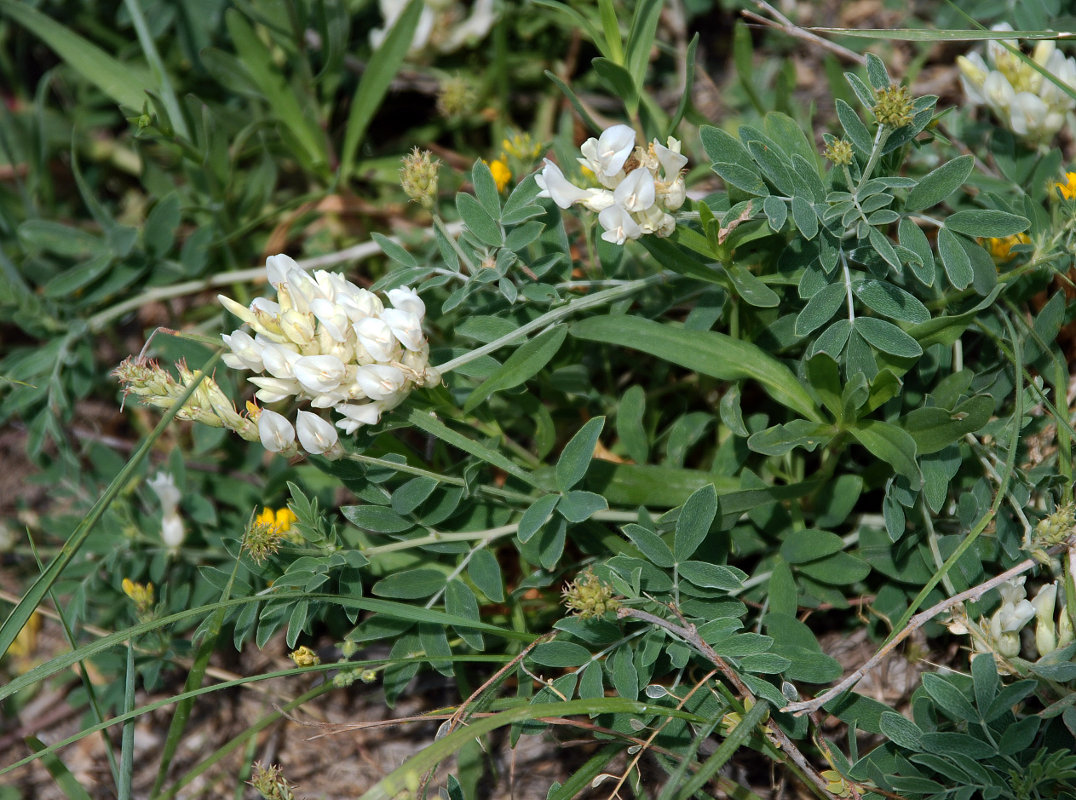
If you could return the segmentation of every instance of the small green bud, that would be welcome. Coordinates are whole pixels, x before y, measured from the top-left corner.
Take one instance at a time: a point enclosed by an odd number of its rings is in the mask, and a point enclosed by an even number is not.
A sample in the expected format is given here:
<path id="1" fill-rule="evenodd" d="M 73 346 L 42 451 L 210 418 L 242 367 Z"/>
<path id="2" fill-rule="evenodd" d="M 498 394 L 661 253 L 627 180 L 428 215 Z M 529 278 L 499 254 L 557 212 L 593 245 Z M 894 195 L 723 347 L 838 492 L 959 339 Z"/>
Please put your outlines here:
<path id="1" fill-rule="evenodd" d="M 472 110 L 477 100 L 477 96 L 474 88 L 466 79 L 460 76 L 451 76 L 442 81 L 438 90 L 437 109 L 440 114 L 447 119 L 455 119 Z"/>
<path id="2" fill-rule="evenodd" d="M 834 164 L 840 166 L 851 164 L 853 159 L 853 150 L 850 143 L 842 139 L 838 139 L 833 141 L 827 145 L 824 152 L 824 156 Z"/>
<path id="3" fill-rule="evenodd" d="M 613 588 L 602 581 L 589 569 L 576 578 L 573 582 L 566 584 L 562 594 L 565 606 L 572 612 L 584 619 L 603 616 L 607 611 L 614 611 L 619 607 L 619 603 L 613 596 Z"/>
<path id="4" fill-rule="evenodd" d="M 913 120 L 913 101 L 906 86 L 891 86 L 878 92 L 873 112 L 881 125 L 893 128 L 898 128 L 908 124 Z"/>
<path id="5" fill-rule="evenodd" d="M 441 162 L 432 158 L 432 154 L 425 150 L 420 150 L 416 147 L 403 160 L 403 166 L 401 170 L 401 184 L 409 198 L 426 208 L 432 208 L 437 194 L 438 182 L 437 174 Z"/>
<path id="6" fill-rule="evenodd" d="M 249 784 L 266 800 L 294 800 L 294 789 L 283 775 L 280 767 L 276 765 L 265 766 L 260 762 L 255 762 L 252 775 Z"/>
<path id="7" fill-rule="evenodd" d="M 1045 547 L 1050 547 L 1062 543 L 1073 533 L 1076 526 L 1076 506 L 1070 503 L 1058 507 L 1050 514 L 1038 522 L 1035 529 L 1037 543 Z"/>

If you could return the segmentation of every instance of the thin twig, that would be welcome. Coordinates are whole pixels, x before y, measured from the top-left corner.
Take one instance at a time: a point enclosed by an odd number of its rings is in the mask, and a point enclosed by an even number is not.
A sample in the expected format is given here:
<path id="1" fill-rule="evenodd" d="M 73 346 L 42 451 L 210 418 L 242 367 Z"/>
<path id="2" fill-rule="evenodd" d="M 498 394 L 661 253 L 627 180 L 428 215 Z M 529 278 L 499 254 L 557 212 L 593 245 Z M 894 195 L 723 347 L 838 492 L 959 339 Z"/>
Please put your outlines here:
<path id="1" fill-rule="evenodd" d="M 846 60 L 852 61 L 862 66 L 866 63 L 866 57 L 860 54 L 808 31 L 797 25 L 768 3 L 761 0 L 755 0 L 756 5 L 773 19 L 762 16 L 746 10 L 741 11 L 742 15 L 749 19 L 774 28 L 794 37 L 799 38 L 828 50 Z"/>
<path id="2" fill-rule="evenodd" d="M 912 617 L 907 625 L 862 665 L 826 692 L 811 700 L 789 704 L 782 711 L 795 714 L 812 713 L 820 709 L 826 703 L 849 690 L 861 679 L 874 668 L 897 646 L 913 633 L 935 617 L 967 601 L 974 602 L 980 599 L 985 593 L 1001 584 L 1030 570 L 1040 563 L 1034 559 L 1028 558 L 1006 571 L 972 588 L 944 600 Z M 1071 537 L 1067 542 L 1056 546 L 1047 551 L 1051 556 L 1076 545 L 1076 537 Z"/>
<path id="3" fill-rule="evenodd" d="M 741 697 L 754 703 L 756 699 L 753 693 L 726 661 L 715 652 L 711 646 L 700 637 L 695 626 L 685 621 L 685 625 L 678 625 L 668 620 L 638 609 L 622 607 L 617 612 L 617 617 L 621 619 L 629 617 L 658 626 L 680 638 L 693 647 L 716 667 L 737 690 Z M 829 790 L 827 782 L 808 761 L 792 740 L 776 724 L 765 726 L 760 726 L 763 733 L 773 746 L 787 754 L 789 758 L 814 785 L 821 794 L 830 800 L 838 800 Z"/>

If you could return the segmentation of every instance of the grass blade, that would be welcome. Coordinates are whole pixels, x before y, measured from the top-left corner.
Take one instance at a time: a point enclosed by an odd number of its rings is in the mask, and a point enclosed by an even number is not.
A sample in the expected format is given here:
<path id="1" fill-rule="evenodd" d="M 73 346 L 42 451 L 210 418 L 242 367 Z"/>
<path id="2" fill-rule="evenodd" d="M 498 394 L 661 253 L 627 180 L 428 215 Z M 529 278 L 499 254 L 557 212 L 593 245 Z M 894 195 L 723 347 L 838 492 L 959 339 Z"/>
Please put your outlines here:
<path id="1" fill-rule="evenodd" d="M 40 38 L 80 75 L 84 76 L 118 104 L 134 111 L 140 111 L 146 101 L 146 93 L 154 87 L 148 73 L 142 67 L 118 61 L 103 50 L 58 22 L 26 4 L 10 0 L 0 0 L 0 12 L 7 16 Z"/>
<path id="2" fill-rule="evenodd" d="M 411 0 L 367 65 L 352 100 L 342 152 L 341 173 L 345 179 L 350 175 L 365 133 L 388 90 L 390 83 L 407 55 L 424 5 L 423 0 Z"/>

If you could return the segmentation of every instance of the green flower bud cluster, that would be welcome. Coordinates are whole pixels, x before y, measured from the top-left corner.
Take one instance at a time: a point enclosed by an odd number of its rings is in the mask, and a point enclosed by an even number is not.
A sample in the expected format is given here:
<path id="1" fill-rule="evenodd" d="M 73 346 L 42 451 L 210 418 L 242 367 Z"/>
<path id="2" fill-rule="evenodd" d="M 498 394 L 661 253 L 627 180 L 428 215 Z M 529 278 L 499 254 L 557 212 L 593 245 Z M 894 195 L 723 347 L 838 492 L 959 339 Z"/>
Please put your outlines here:
<path id="1" fill-rule="evenodd" d="M 584 619 L 604 616 L 607 611 L 614 611 L 619 607 L 619 603 L 613 596 L 613 588 L 602 581 L 589 569 L 567 584 L 562 593 L 565 606 L 573 613 Z"/>

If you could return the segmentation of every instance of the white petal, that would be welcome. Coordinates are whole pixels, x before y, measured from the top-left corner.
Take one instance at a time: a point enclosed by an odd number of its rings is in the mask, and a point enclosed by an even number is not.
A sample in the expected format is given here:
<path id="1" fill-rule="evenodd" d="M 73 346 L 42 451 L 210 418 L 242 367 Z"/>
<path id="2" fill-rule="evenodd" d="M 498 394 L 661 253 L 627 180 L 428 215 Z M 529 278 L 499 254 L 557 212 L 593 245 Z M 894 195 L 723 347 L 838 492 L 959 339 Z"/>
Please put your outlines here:
<path id="1" fill-rule="evenodd" d="M 302 389 L 296 380 L 282 379 L 270 377 L 255 377 L 248 380 L 261 389 L 254 394 L 263 403 L 269 404 L 290 398 L 298 393 Z"/>
<path id="2" fill-rule="evenodd" d="M 653 207 L 655 199 L 655 187 L 653 175 L 646 168 L 640 167 L 631 172 L 620 184 L 614 192 L 614 201 L 630 212 L 641 212 Z"/>
<path id="3" fill-rule="evenodd" d="M 224 356 L 225 363 L 235 369 L 247 369 L 260 372 L 264 369 L 261 354 L 261 348 L 248 334 L 241 330 L 237 330 L 230 334 L 222 334 L 221 337 L 225 344 L 232 352 Z"/>
<path id="4" fill-rule="evenodd" d="M 545 167 L 536 177 L 536 183 L 542 190 L 537 196 L 551 198 L 559 208 L 566 209 L 576 202 L 581 202 L 588 197 L 587 191 L 576 186 L 566 179 L 559 167 L 549 160 L 545 159 Z"/>
<path id="5" fill-rule="evenodd" d="M 614 175 L 621 170 L 635 146 L 635 131 L 627 125 L 619 124 L 606 129 L 597 140 L 596 149 L 596 157 L 600 167 L 601 174 L 608 176 Z"/>
<path id="6" fill-rule="evenodd" d="M 293 269 L 300 269 L 298 264 L 294 259 L 284 253 L 268 257 L 266 263 L 266 267 L 269 283 L 275 287 L 278 287 L 286 282 L 289 271 Z"/>
<path id="7" fill-rule="evenodd" d="M 394 336 L 409 350 L 416 351 L 421 349 L 425 343 L 425 339 L 419 318 L 415 315 L 398 309 L 386 309 L 381 315 L 381 319 L 391 329 Z"/>
<path id="8" fill-rule="evenodd" d="M 426 309 L 425 305 L 415 290 L 409 287 L 404 286 L 389 290 L 387 294 L 390 301 L 395 308 L 415 314 L 420 319 L 424 317 Z"/>
<path id="9" fill-rule="evenodd" d="M 305 389 L 313 394 L 320 394 L 330 392 L 337 388 L 346 376 L 346 366 L 340 359 L 330 355 L 317 355 L 313 356 L 303 356 L 296 361 L 293 367 L 296 379 Z"/>
<path id="10" fill-rule="evenodd" d="M 345 418 L 336 423 L 338 427 L 348 433 L 352 433 L 361 426 L 377 424 L 381 418 L 382 408 L 377 402 L 361 404 L 344 404 L 336 406 L 335 410 Z"/>
<path id="11" fill-rule="evenodd" d="M 393 360 L 397 354 L 398 345 L 392 330 L 386 322 L 376 317 L 368 317 L 355 323 L 353 327 L 361 345 L 374 361 L 385 362 Z"/>
<path id="12" fill-rule="evenodd" d="M 613 205 L 603 211 L 599 215 L 599 222 L 604 230 L 602 239 L 614 244 L 623 245 L 627 239 L 638 239 L 642 234 L 641 229 L 626 210 L 618 205 Z"/>
<path id="13" fill-rule="evenodd" d="M 147 485 L 155 492 L 165 515 L 174 514 L 181 497 L 180 493 L 176 485 L 174 476 L 170 473 L 162 471 L 156 474 L 154 478 L 147 481 Z"/>
<path id="14" fill-rule="evenodd" d="M 356 376 L 356 381 L 365 395 L 373 400 L 386 399 L 402 389 L 406 381 L 406 376 L 397 368 L 379 364 L 372 364 L 359 367 Z"/>
<path id="15" fill-rule="evenodd" d="M 293 372 L 294 366 L 300 357 L 298 353 L 294 348 L 262 339 L 262 359 L 266 371 L 275 378 L 286 379 L 291 379 L 295 377 Z"/>
<path id="16" fill-rule="evenodd" d="M 345 311 L 338 303 L 322 298 L 317 298 L 311 302 L 311 311 L 327 332 L 335 341 L 342 342 L 346 340 L 350 321 Z"/>

